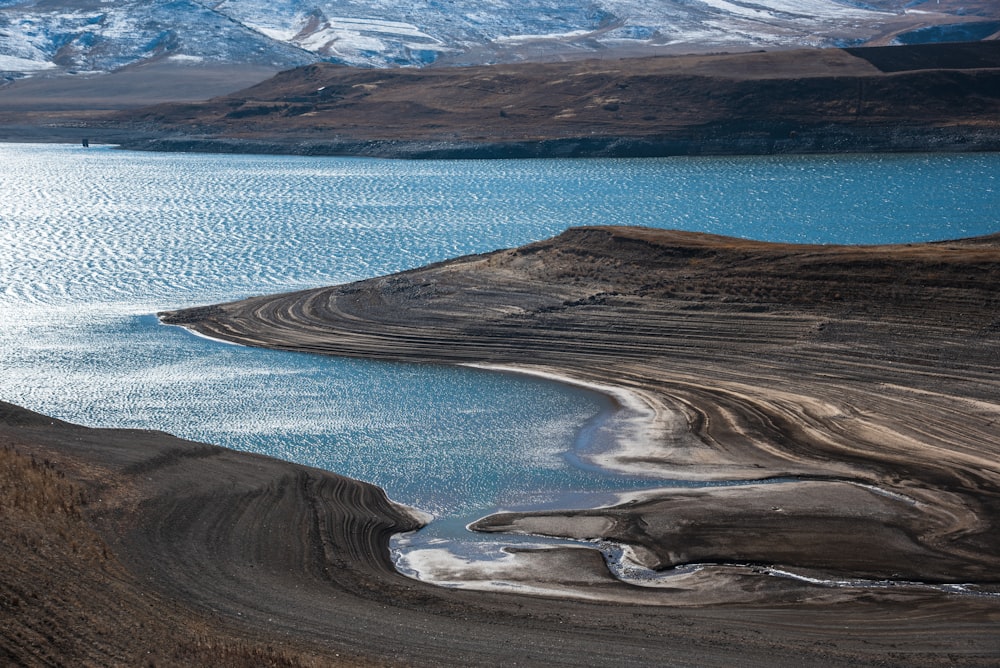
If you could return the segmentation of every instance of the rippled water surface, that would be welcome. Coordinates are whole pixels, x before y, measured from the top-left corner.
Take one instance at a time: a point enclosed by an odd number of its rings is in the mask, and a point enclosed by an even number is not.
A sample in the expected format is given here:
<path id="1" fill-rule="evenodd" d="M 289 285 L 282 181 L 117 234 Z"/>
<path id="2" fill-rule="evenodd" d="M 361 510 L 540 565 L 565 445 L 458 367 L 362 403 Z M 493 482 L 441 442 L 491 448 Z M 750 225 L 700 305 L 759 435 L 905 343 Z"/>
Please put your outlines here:
<path id="1" fill-rule="evenodd" d="M 151 314 L 159 310 L 355 280 L 465 254 L 513 246 L 554 235 L 573 225 L 620 224 L 668 227 L 780 241 L 858 243 L 921 241 L 993 233 L 1000 218 L 1000 157 L 995 155 L 608 160 L 406 162 L 358 159 L 138 153 L 70 146 L 0 144 L 0 398 L 86 425 L 155 428 L 188 437 L 314 465 L 378 483 L 396 499 L 442 516 L 468 519 L 502 506 L 542 503 L 556 494 L 648 483 L 577 469 L 565 458 L 582 426 L 608 408 L 602 398 L 545 381 L 466 369 L 382 364 L 242 348 L 197 338 L 180 329 L 161 326 Z"/>

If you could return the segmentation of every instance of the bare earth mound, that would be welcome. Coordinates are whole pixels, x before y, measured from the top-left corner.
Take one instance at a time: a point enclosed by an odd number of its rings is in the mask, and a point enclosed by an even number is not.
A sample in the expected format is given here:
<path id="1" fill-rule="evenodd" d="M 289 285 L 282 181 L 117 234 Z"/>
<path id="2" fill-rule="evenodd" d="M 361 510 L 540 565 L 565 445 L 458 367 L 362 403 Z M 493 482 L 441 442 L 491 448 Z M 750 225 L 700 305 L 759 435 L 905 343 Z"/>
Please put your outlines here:
<path id="1" fill-rule="evenodd" d="M 785 51 L 409 70 L 365 70 L 321 64 L 290 70 L 249 89 L 202 103 L 153 107 L 122 114 L 121 120 L 138 128 L 158 128 L 171 136 L 144 146 L 154 149 L 384 155 L 388 157 L 511 157 L 809 153 L 934 150 L 976 151 L 1000 149 L 999 105 L 1000 41 L 973 44 Z"/>
<path id="2" fill-rule="evenodd" d="M 794 494 L 785 484 L 676 494 L 612 510 L 589 511 L 609 520 L 595 533 L 572 536 L 614 539 L 636 546 L 640 563 L 658 569 L 696 562 L 770 564 L 840 577 L 1000 584 L 1000 478 L 1000 442 L 996 435 L 1000 325 L 1000 238 L 895 247 L 798 247 L 644 228 L 573 229 L 552 240 L 345 286 L 247 301 L 164 316 L 205 334 L 242 343 L 324 353 L 416 361 L 486 363 L 549 369 L 583 380 L 639 392 L 655 415 L 656 432 L 646 441 L 601 456 L 603 464 L 623 470 L 704 481 L 799 477 Z M 479 529 L 567 535 L 565 518 L 536 516 L 484 519 Z"/>

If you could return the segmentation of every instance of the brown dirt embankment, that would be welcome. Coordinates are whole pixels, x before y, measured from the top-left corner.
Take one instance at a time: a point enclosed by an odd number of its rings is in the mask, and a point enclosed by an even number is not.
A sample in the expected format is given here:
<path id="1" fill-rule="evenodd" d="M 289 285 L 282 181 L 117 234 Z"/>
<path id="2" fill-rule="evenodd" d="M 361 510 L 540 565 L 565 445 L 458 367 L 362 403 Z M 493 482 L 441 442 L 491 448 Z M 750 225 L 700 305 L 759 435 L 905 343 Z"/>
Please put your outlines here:
<path id="1" fill-rule="evenodd" d="M 280 611 L 290 604 L 290 593 L 308 580 L 330 581 L 329 572 L 340 569 L 345 575 L 325 592 L 335 600 L 339 590 L 365 586 L 352 565 L 355 559 L 371 571 L 391 570 L 384 548 L 387 533 L 417 524 L 389 503 L 379 489 L 322 472 L 177 439 L 162 433 L 87 429 L 55 420 L 0 402 L 0 545 L 0 663 L 7 665 L 136 665 L 317 666 L 388 662 L 388 654 L 359 657 L 344 640 L 339 653 L 286 635 Z M 263 633 L 242 622 L 241 610 L 250 607 L 259 615 L 273 615 L 273 627 L 257 618 Z"/>
<path id="2" fill-rule="evenodd" d="M 90 429 L 64 423 L 0 403 L 0 575 L 0 661 L 6 665 L 305 666 L 669 665 L 830 666 L 888 662 L 912 665 L 991 665 L 996 659 L 997 604 L 987 599 L 953 597 L 934 592 L 897 593 L 850 601 L 689 608 L 595 603 L 444 589 L 403 578 L 388 564 L 387 533 L 414 525 L 375 488 L 306 467 L 186 441 L 156 432 Z"/>

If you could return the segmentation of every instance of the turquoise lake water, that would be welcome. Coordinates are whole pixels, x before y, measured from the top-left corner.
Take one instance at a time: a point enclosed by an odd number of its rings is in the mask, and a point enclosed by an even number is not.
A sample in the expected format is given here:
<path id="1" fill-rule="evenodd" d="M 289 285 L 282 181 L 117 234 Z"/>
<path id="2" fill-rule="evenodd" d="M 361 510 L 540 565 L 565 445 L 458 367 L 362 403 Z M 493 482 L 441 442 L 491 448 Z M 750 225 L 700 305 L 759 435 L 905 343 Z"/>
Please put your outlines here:
<path id="1" fill-rule="evenodd" d="M 458 525 L 501 507 L 525 507 L 588 493 L 659 484 L 576 468 L 568 456 L 584 428 L 609 408 L 602 397 L 538 379 L 460 368 L 387 364 L 249 349 L 210 341 L 156 322 L 155 311 L 362 279 L 461 255 L 514 246 L 557 234 L 570 226 L 600 224 L 639 225 L 702 231 L 765 240 L 817 243 L 914 242 L 985 234 L 1000 231 L 1000 154 L 518 161 L 393 161 L 362 159 L 141 153 L 73 146 L 0 144 L 0 399 L 90 426 L 150 428 L 316 466 L 379 484 L 395 499 L 439 516 L 441 526 Z"/>

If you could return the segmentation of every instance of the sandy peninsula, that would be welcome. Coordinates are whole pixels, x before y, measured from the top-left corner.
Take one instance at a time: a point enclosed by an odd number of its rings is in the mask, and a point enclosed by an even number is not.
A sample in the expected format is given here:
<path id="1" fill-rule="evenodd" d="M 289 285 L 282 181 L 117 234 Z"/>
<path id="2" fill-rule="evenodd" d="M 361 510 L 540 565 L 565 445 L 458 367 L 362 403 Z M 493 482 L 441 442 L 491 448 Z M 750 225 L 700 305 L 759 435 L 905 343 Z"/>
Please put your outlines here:
<path id="1" fill-rule="evenodd" d="M 389 535 L 419 526 L 419 516 L 390 502 L 378 489 L 325 472 L 152 433 L 83 429 L 5 405 L 0 435 L 11 470 L 40 471 L 31 486 L 49 505 L 18 502 L 7 540 L 23 558 L 5 563 L 3 637 L 0 654 L 28 664 L 48 657 L 123 664 L 150 650 L 159 665 L 222 656 L 247 664 L 262 656 L 276 665 L 385 664 L 422 665 L 994 665 L 1000 658 L 1000 295 L 1000 236 L 936 243 L 873 247 L 770 244 L 686 232 L 609 227 L 576 229 L 528 246 L 454 260 L 358 283 L 161 314 L 162 321 L 246 345 L 411 362 L 502 365 L 614 389 L 633 399 L 641 426 L 594 457 L 603 466 L 702 481 L 704 486 L 646 492 L 600 508 L 493 515 L 477 522 L 476 530 L 569 536 L 621 544 L 629 564 L 664 576 L 646 584 L 621 581 L 596 549 L 562 549 L 513 554 L 538 596 L 438 587 L 401 576 L 388 560 Z M 95 617 L 86 587 L 101 591 L 100 609 L 116 611 L 105 626 L 81 622 Z M 711 486 L 726 479 L 752 482 L 738 486 Z"/>

